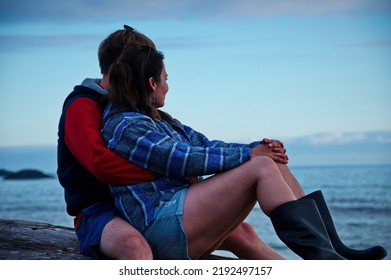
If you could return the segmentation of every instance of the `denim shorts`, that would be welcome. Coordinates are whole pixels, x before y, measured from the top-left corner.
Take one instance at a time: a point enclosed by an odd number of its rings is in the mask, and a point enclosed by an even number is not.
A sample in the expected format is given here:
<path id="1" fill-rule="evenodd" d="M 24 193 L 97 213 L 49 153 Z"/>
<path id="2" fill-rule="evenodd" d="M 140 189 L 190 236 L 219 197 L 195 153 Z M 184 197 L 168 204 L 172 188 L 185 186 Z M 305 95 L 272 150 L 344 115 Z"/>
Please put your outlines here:
<path id="1" fill-rule="evenodd" d="M 155 259 L 162 259 L 160 260 L 168 259 L 172 260 L 189 259 L 188 252 L 187 238 L 184 229 L 182 220 L 183 214 L 184 203 L 188 189 L 183 189 L 174 194 L 174 196 L 168 201 L 161 201 L 159 206 L 155 210 L 155 219 L 146 229 L 143 234 L 151 247 Z"/>
<path id="2" fill-rule="evenodd" d="M 107 257 L 102 254 L 99 249 L 101 238 L 102 233 L 105 226 L 113 219 L 116 214 L 116 210 L 114 202 L 100 202 L 102 203 L 97 203 L 87 208 L 83 209 L 82 213 L 82 217 L 78 226 L 76 229 L 76 234 L 79 241 L 80 253 L 86 256 L 91 257 L 95 259 L 107 259 Z"/>

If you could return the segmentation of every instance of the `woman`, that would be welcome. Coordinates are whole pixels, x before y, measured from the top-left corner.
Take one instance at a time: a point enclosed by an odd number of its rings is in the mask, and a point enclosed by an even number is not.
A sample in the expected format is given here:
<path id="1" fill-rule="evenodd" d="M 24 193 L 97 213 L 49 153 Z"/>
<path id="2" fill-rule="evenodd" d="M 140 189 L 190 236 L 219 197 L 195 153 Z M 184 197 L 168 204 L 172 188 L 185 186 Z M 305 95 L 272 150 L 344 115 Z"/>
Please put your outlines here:
<path id="1" fill-rule="evenodd" d="M 345 247 L 340 241 L 336 233 L 326 205 L 320 192 L 316 192 L 307 196 L 286 165 L 287 157 L 282 143 L 268 140 L 247 144 L 225 143 L 221 141 L 210 141 L 202 134 L 183 124 L 158 108 L 163 107 L 168 89 L 167 75 L 163 61 L 163 54 L 148 47 L 132 48 L 126 49 L 116 63 L 111 66 L 110 75 L 109 105 L 105 112 L 105 124 L 102 133 L 108 147 L 137 164 L 161 176 L 155 181 L 127 186 L 111 186 L 110 189 L 116 200 L 116 205 L 122 216 L 140 231 L 150 244 L 155 256 L 160 259 L 195 259 L 218 247 L 222 240 L 244 220 L 257 202 L 264 213 L 270 217 L 277 234 L 284 243 L 303 259 L 379 259 L 385 256 L 384 248 L 378 246 L 363 250 L 355 250 Z M 213 175 L 204 180 L 193 180 L 203 175 Z"/>

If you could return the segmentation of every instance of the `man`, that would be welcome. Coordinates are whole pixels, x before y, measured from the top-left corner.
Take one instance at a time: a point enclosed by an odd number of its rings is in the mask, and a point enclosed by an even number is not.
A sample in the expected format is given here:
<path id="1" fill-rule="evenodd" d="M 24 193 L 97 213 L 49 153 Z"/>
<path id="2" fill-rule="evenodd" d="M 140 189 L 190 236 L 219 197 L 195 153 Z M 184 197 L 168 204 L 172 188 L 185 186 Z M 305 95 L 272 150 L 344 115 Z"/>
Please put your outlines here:
<path id="1" fill-rule="evenodd" d="M 115 31 L 106 38 L 99 46 L 98 56 L 102 75 L 102 79 L 85 79 L 81 85 L 75 87 L 73 92 L 66 98 L 59 124 L 58 155 L 58 175 L 60 183 L 64 188 L 68 214 L 75 217 L 75 228 L 79 240 L 81 253 L 96 258 L 129 259 L 153 259 L 152 252 L 147 242 L 139 232 L 117 215 L 114 200 L 109 192 L 107 184 L 128 184 L 155 179 L 156 175 L 131 163 L 105 147 L 100 131 L 102 126 L 101 107 L 101 98 L 107 91 L 109 87 L 108 78 L 109 67 L 119 57 L 125 45 L 145 45 L 156 48 L 153 42 L 146 36 L 125 25 L 125 29 Z M 220 249 L 231 251 L 240 258 L 251 259 L 284 259 L 259 239 L 250 225 L 243 223 L 220 245 Z"/>

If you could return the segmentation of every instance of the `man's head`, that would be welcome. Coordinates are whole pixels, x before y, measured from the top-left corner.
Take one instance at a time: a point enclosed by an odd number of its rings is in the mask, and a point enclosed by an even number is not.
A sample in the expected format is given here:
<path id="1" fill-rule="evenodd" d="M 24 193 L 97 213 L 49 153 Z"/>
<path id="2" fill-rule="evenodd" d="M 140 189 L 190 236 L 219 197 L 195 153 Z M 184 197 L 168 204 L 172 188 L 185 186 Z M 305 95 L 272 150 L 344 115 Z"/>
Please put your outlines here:
<path id="1" fill-rule="evenodd" d="M 130 45 L 137 46 L 148 46 L 156 50 L 156 47 L 152 40 L 146 36 L 138 32 L 130 26 L 124 25 L 124 29 L 118 30 L 112 33 L 105 39 L 101 43 L 98 50 L 98 57 L 102 75 L 107 75 L 110 67 L 112 63 L 114 63 L 121 54 L 124 48 L 125 47 Z"/>

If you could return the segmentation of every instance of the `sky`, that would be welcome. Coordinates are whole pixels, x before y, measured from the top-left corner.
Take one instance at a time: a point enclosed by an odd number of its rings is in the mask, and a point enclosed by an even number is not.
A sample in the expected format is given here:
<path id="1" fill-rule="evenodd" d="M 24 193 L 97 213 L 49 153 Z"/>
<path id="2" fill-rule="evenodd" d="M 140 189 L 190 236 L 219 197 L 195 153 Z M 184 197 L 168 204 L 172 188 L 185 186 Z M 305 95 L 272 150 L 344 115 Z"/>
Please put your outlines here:
<path id="1" fill-rule="evenodd" d="M 127 24 L 151 38 L 164 54 L 170 89 L 163 109 L 186 124 L 202 132 L 211 139 L 239 142 L 258 140 L 266 137 L 287 142 L 297 139 L 327 143 L 357 143 L 375 132 L 381 143 L 391 143 L 391 1 L 377 0 L 305 0 L 289 1 L 245 0 L 135 1 L 96 1 L 2 0 L 0 4 L 0 147 L 56 145 L 58 121 L 63 101 L 70 91 L 86 77 L 100 77 L 97 56 L 98 44 L 109 34 Z"/>

